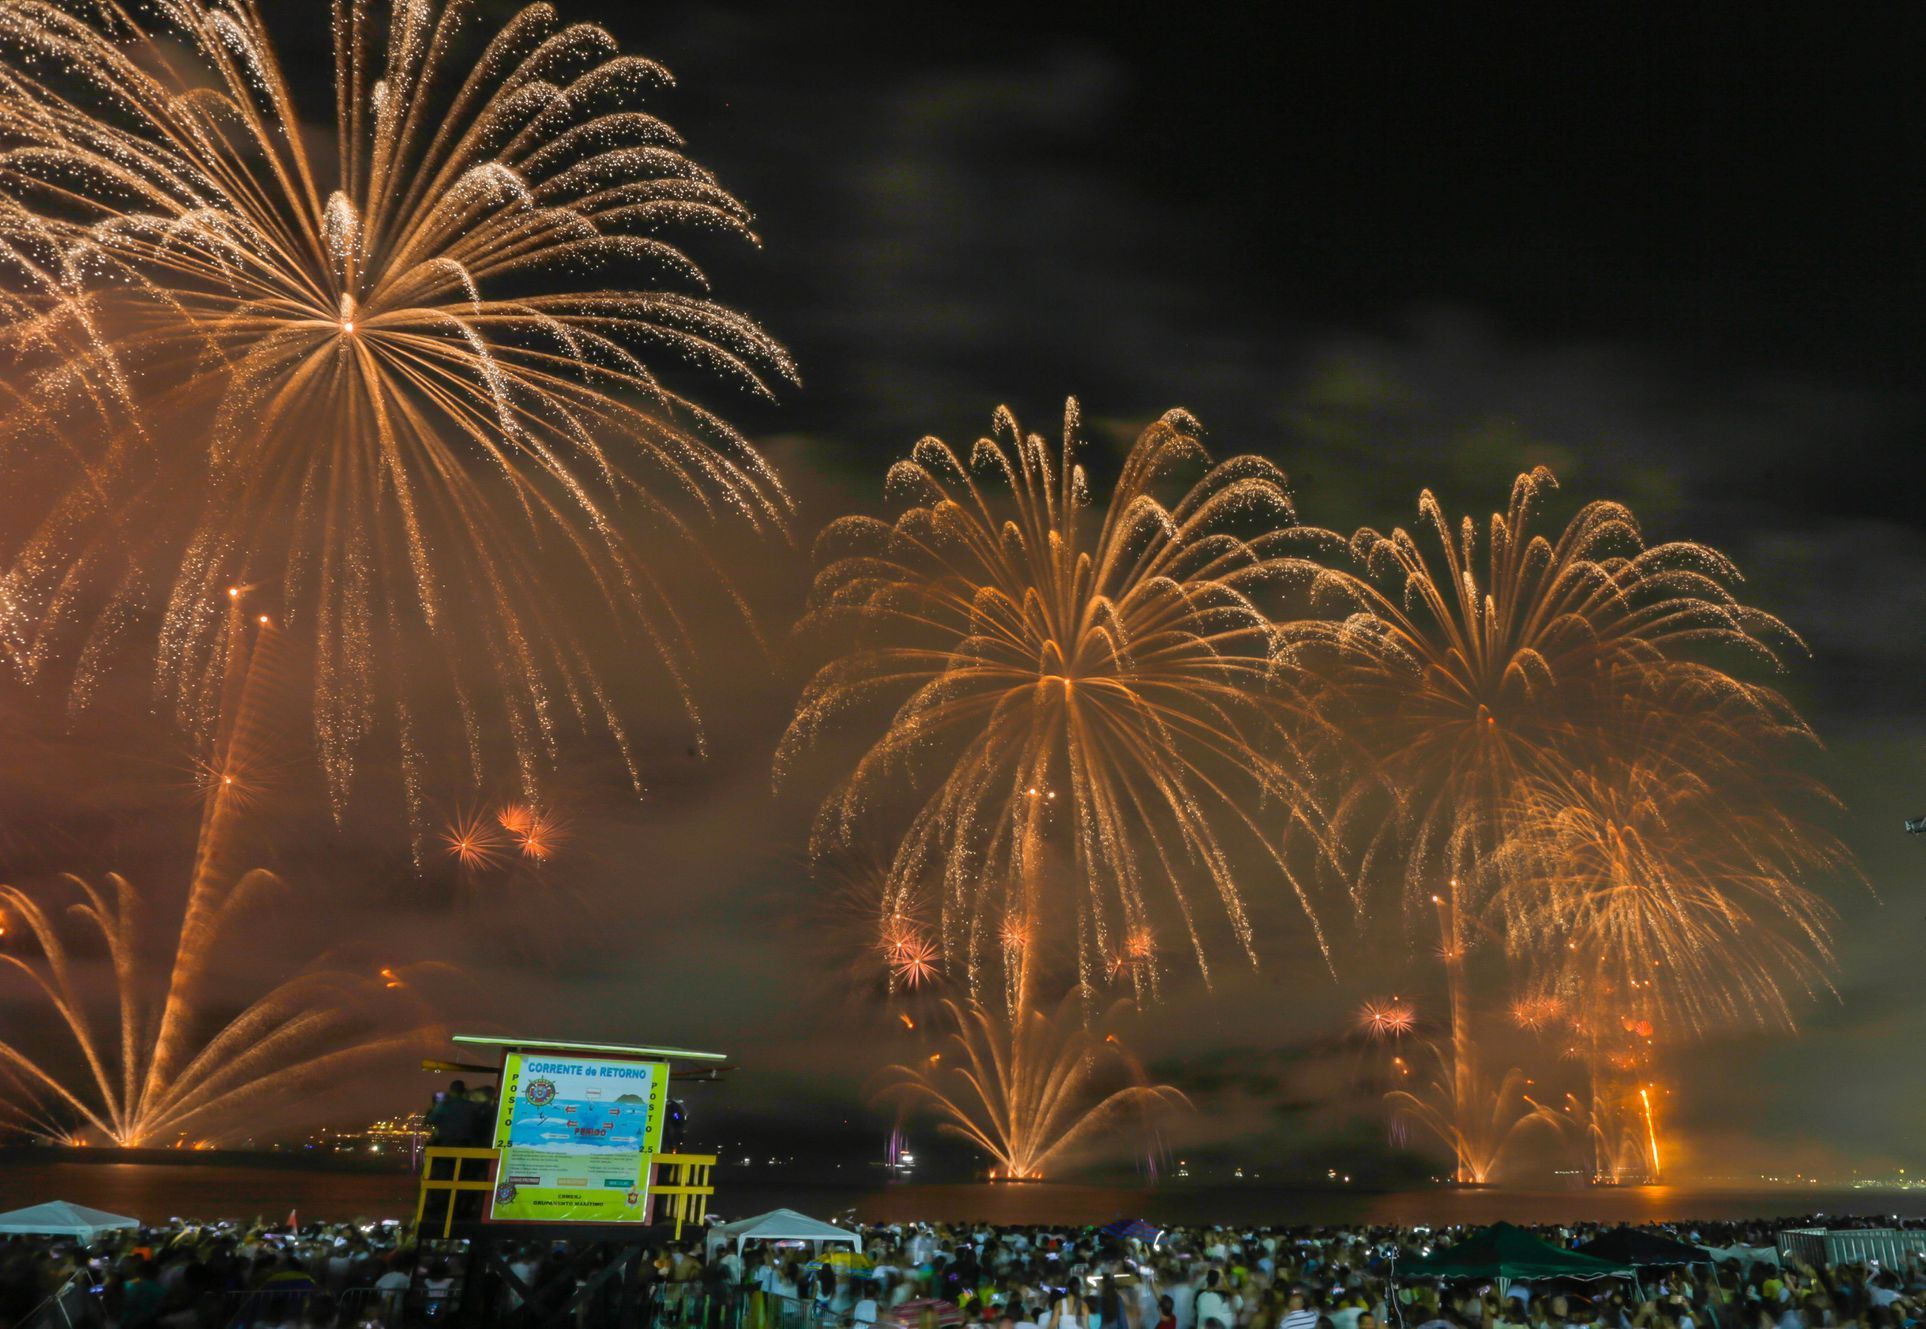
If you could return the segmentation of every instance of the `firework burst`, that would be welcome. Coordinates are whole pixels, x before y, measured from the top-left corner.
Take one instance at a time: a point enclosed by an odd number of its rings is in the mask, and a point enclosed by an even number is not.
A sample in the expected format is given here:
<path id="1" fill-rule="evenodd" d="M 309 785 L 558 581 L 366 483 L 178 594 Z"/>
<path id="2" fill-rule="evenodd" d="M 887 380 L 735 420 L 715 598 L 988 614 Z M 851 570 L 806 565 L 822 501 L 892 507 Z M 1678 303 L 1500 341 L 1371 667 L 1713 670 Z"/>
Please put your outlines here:
<path id="1" fill-rule="evenodd" d="M 1146 926 L 1132 930 L 1109 960 L 1109 976 L 1112 983 L 1129 982 L 1140 996 L 1157 994 L 1159 986 L 1158 948 L 1154 931 Z"/>
<path id="2" fill-rule="evenodd" d="M 518 802 L 508 802 L 496 811 L 493 819 L 502 831 L 510 836 L 519 838 L 528 835 L 536 826 L 539 814 L 532 804 Z"/>
<path id="3" fill-rule="evenodd" d="M 777 759 L 779 775 L 828 727 L 887 698 L 897 706 L 817 821 L 816 851 L 833 852 L 872 809 L 915 802 L 890 871 L 899 884 L 941 878 L 940 943 L 967 968 L 973 992 L 1009 918 L 1038 919 L 1056 860 L 1075 894 L 1052 907 L 1076 925 L 1078 972 L 1085 991 L 1162 909 L 1174 914 L 1205 977 L 1209 959 L 1194 893 L 1215 898 L 1241 948 L 1255 959 L 1251 927 L 1226 840 L 1242 837 L 1316 920 L 1282 845 L 1293 830 L 1324 846 L 1317 802 L 1291 741 L 1311 717 L 1287 689 L 1290 637 L 1256 601 L 1265 590 L 1308 583 L 1315 572 L 1304 551 L 1329 538 L 1296 526 L 1281 472 L 1255 456 L 1209 465 L 1192 418 L 1173 411 L 1146 430 L 1129 453 L 1108 503 L 1095 506 L 1078 460 L 1078 413 L 1070 403 L 1061 447 L 1024 433 L 1006 410 L 965 458 L 931 438 L 891 470 L 889 488 L 911 504 L 893 523 L 856 516 L 833 522 L 818 540 L 819 572 L 805 628 L 855 640 L 810 682 Z M 1196 466 L 1203 478 L 1169 502 L 1160 497 L 1180 471 Z"/>
<path id="4" fill-rule="evenodd" d="M 1360 530 L 1352 544 L 1365 576 L 1330 575 L 1320 585 L 1354 607 L 1337 634 L 1343 648 L 1334 703 L 1350 707 L 1346 724 L 1365 755 L 1365 775 L 1339 807 L 1338 825 L 1368 847 L 1366 870 L 1377 855 L 1400 851 L 1408 897 L 1421 902 L 1449 880 L 1456 906 L 1465 907 L 1491 887 L 1488 861 L 1508 832 L 1520 781 L 1591 764 L 1611 749 L 1626 724 L 1682 713 L 1707 698 L 1796 725 L 1782 699 L 1695 657 L 1722 648 L 1777 667 L 1774 641 L 1798 641 L 1778 619 L 1740 604 L 1731 590 L 1738 571 L 1722 554 L 1698 543 L 1646 545 L 1630 509 L 1613 502 L 1589 502 L 1554 540 L 1531 530 L 1533 517 L 1556 479 L 1542 467 L 1517 478 L 1506 511 L 1490 517 L 1480 570 L 1478 526 L 1468 517 L 1454 526 L 1429 490 L 1420 497 L 1418 532 Z"/>
<path id="5" fill-rule="evenodd" d="M 1512 1023 L 1521 1030 L 1537 1033 L 1553 1028 L 1568 1015 L 1568 1005 L 1564 998 L 1554 993 L 1529 993 L 1513 1000 L 1509 1012 Z"/>
<path id="6" fill-rule="evenodd" d="M 29 675 L 74 642 L 76 698 L 85 696 L 128 622 L 158 612 L 160 679 L 198 733 L 210 729 L 227 622 L 209 600 L 252 587 L 274 597 L 309 648 L 317 745 L 338 813 L 349 795 L 358 756 L 379 728 L 398 735 L 409 809 L 418 825 L 425 758 L 417 736 L 430 712 L 463 726 L 471 776 L 481 779 L 485 733 L 505 732 L 527 786 L 569 717 L 606 727 L 638 774 L 606 682 L 638 649 L 654 652 L 688 706 L 688 640 L 634 532 L 637 517 L 704 564 L 699 532 L 662 495 L 779 528 L 788 500 L 746 441 L 658 376 L 670 364 L 761 392 L 793 371 L 783 350 L 747 318 L 701 294 L 704 278 L 673 237 L 700 229 L 752 239 L 745 211 L 638 102 L 668 76 L 590 24 L 561 24 L 547 4 L 530 5 L 471 49 L 471 7 L 457 0 L 335 0 L 332 153 L 318 154 L 259 8 L 245 1 L 159 0 L 136 11 L 108 0 L 19 0 L 0 8 L 0 388 L 10 408 L 0 445 L 45 516 L 15 549 L 0 589 L 0 640 Z M 575 582 L 612 608 L 593 648 L 551 589 Z"/>
<path id="7" fill-rule="evenodd" d="M 1746 1022 L 1791 1029 L 1795 1021 L 1791 995 L 1808 996 L 1824 987 L 1832 911 L 1806 883 L 1850 868 L 1843 845 L 1792 811 L 1802 802 L 1824 802 L 1824 791 L 1775 762 L 1750 760 L 1764 745 L 1744 734 L 1753 712 L 1726 717 L 1706 708 L 1699 722 L 1713 726 L 1713 739 L 1698 739 L 1671 726 L 1642 735 L 1627 753 L 1594 769 L 1524 780 L 1508 813 L 1513 834 L 1494 859 L 1504 884 L 1496 903 L 1513 921 L 1509 939 L 1523 957 L 1560 957 L 1564 987 L 1597 995 L 1586 1015 L 1595 1027 L 1616 1018 L 1649 1036 L 1655 1022 L 1681 1033 Z M 1706 751 L 1736 733 L 1729 754 L 1709 770 Z M 1632 1015 L 1602 1004 L 1614 992 Z"/>
<path id="8" fill-rule="evenodd" d="M 528 802 L 510 801 L 490 813 L 457 813 L 447 824 L 441 836 L 448 853 L 465 872 L 480 874 L 504 866 L 512 856 L 533 864 L 544 864 L 554 857 L 566 835 L 557 815 Z"/>
<path id="9" fill-rule="evenodd" d="M 931 939 L 933 922 L 919 892 L 899 893 L 890 879 L 888 858 L 869 841 L 861 841 L 840 854 L 811 861 L 805 867 L 815 880 L 818 895 L 810 910 L 796 912 L 782 896 L 781 917 L 807 938 L 806 945 L 829 962 L 812 968 L 829 990 L 827 994 L 882 1018 L 920 1020 L 928 1011 L 943 980 L 942 957 Z"/>
<path id="10" fill-rule="evenodd" d="M 1525 1092 L 1529 1082 L 1522 1071 L 1513 1067 L 1495 1081 L 1486 1076 L 1471 1049 L 1468 1064 L 1458 1064 L 1459 1050 L 1432 1046 L 1438 1074 L 1421 1091 L 1395 1090 L 1385 1096 L 1396 1118 L 1416 1124 L 1451 1149 L 1456 1163 L 1456 1181 L 1486 1185 L 1497 1173 L 1509 1148 L 1522 1132 L 1536 1126 L 1561 1127 L 1565 1124 L 1556 1113 L 1531 1100 Z"/>
<path id="11" fill-rule="evenodd" d="M 521 829 L 508 832 L 522 858 L 538 863 L 546 862 L 554 856 L 563 837 L 559 821 L 550 813 L 530 808 L 521 823 Z"/>
<path id="12" fill-rule="evenodd" d="M 1028 919 L 1012 915 L 1004 918 L 999 925 L 999 943 L 1005 951 L 1017 956 L 1025 954 L 1034 942 L 1035 926 Z"/>
<path id="13" fill-rule="evenodd" d="M 919 989 L 935 981 L 940 975 L 940 953 L 934 942 L 908 925 L 888 932 L 881 947 L 892 984 L 911 990 Z"/>
<path id="14" fill-rule="evenodd" d="M 919 1065 L 889 1067 L 881 1096 L 933 1111 L 946 1132 L 970 1141 L 994 1162 L 993 1179 L 1038 1180 L 1096 1131 L 1133 1115 L 1147 1125 L 1157 1113 L 1188 1105 L 1188 1100 L 1172 1086 L 1150 1084 L 1115 1033 L 1105 1031 L 1110 1017 L 1094 1026 L 1085 1024 L 1073 992 L 1053 1018 L 1025 1003 L 1013 1014 L 973 1003 L 943 1002 L 953 1029 L 942 1050 Z M 1125 1082 L 1105 1092 L 1106 1074 Z"/>
<path id="15" fill-rule="evenodd" d="M 1623 1087 L 1610 1094 L 1593 1093 L 1588 1101 L 1569 1093 L 1558 1107 L 1533 1103 L 1541 1118 L 1580 1138 L 1590 1147 L 1594 1181 L 1612 1184 L 1660 1184 L 1664 1178 L 1664 1163 L 1656 1102 L 1663 1092 L 1643 1082 Z"/>
<path id="16" fill-rule="evenodd" d="M 448 853 L 462 868 L 472 872 L 482 872 L 499 865 L 502 860 L 503 840 L 489 818 L 481 815 L 458 814 L 449 824 L 442 836 Z"/>
<path id="17" fill-rule="evenodd" d="M 79 1131 L 127 1147 L 171 1143 L 188 1131 L 213 1140 L 230 1130 L 239 1113 L 266 1098 L 289 1102 L 297 1086 L 324 1082 L 380 1054 L 421 1047 L 430 1040 L 430 1028 L 412 1002 L 398 1023 L 394 1004 L 411 985 L 405 971 L 391 965 L 363 971 L 319 967 L 281 982 L 208 1034 L 209 989 L 237 919 L 280 885 L 272 874 L 237 865 L 242 813 L 256 802 L 259 792 L 216 781 L 207 788 L 189 890 L 169 968 L 158 974 L 142 955 L 152 930 L 144 896 L 125 878 L 112 873 L 105 888 L 69 876 L 81 899 L 67 910 L 104 945 L 116 987 L 116 1020 L 100 1020 L 85 994 L 84 963 L 58 913 L 31 893 L 0 885 L 0 904 L 31 938 L 39 958 L 0 953 L 0 973 L 14 973 L 49 1004 L 73 1043 L 85 1072 L 74 1080 L 12 1041 L 0 1041 L 0 1067 L 11 1087 L 0 1112 L 41 1138 L 65 1142 Z M 226 694 L 230 724 L 222 734 L 213 764 L 226 769 L 259 752 L 263 644 Z"/>
<path id="18" fill-rule="evenodd" d="M 1489 1170 L 1491 1130 L 1470 1027 L 1467 952 L 1480 935 L 1497 935 L 1540 968 L 1550 954 L 1578 966 L 1547 977 L 1590 1015 L 1590 989 L 1610 980 L 1609 966 L 1630 963 L 1562 935 L 1571 894 L 1552 889 L 1541 866 L 1555 832 L 1555 799 L 1521 795 L 1524 790 L 1591 784 L 1624 761 L 1640 733 L 1669 732 L 1680 769 L 1704 781 L 1736 764 L 1774 765 L 1783 739 L 1810 737 L 1783 697 L 1725 671 L 1727 656 L 1777 668 L 1777 643 L 1799 643 L 1782 623 L 1736 599 L 1737 569 L 1719 552 L 1689 541 L 1647 545 L 1632 513 L 1619 503 L 1589 502 L 1554 539 L 1532 531 L 1537 510 L 1556 481 L 1543 467 L 1517 478 L 1506 510 L 1491 517 L 1484 541 L 1471 518 L 1453 524 L 1431 492 L 1421 495 L 1418 532 L 1360 530 L 1352 542 L 1363 575 L 1331 574 L 1319 586 L 1350 610 L 1334 630 L 1329 702 L 1362 758 L 1362 772 L 1336 810 L 1340 832 L 1365 846 L 1358 883 L 1373 881 L 1378 858 L 1397 855 L 1407 902 L 1433 901 L 1449 993 L 1452 1045 L 1440 1064 L 1454 1075 L 1455 1124 L 1433 1131 L 1455 1144 L 1461 1177 Z M 1770 803 L 1728 825 L 1781 815 Z M 1504 927 L 1494 930 L 1485 913 L 1494 900 Z"/>
<path id="19" fill-rule="evenodd" d="M 1366 1001 L 1358 1013 L 1358 1023 L 1363 1032 L 1373 1040 L 1400 1039 L 1414 1032 L 1417 1024 L 1417 1014 L 1414 1006 L 1398 997 L 1394 996 L 1387 1000 Z"/>

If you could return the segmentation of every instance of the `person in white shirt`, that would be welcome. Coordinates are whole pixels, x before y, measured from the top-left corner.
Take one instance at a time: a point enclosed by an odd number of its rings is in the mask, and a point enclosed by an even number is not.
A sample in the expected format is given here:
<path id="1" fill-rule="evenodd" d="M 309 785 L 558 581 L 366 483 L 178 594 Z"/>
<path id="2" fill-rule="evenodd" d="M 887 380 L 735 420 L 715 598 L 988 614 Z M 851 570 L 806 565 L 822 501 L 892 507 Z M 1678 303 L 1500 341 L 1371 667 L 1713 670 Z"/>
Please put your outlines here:
<path id="1" fill-rule="evenodd" d="M 1073 1290 L 1066 1291 L 1054 1301 L 1039 1321 L 1039 1329 L 1095 1329 L 1094 1315 L 1081 1297 Z"/>
<path id="2" fill-rule="evenodd" d="M 329 1288 L 338 1295 L 346 1287 L 353 1260 L 353 1253 L 344 1239 L 337 1238 L 335 1249 L 327 1257 L 325 1262 L 326 1280 Z"/>
<path id="3" fill-rule="evenodd" d="M 1309 1307 L 1306 1295 L 1301 1291 L 1293 1291 L 1289 1296 L 1286 1313 L 1278 1320 L 1278 1329 L 1314 1329 L 1320 1317 L 1316 1310 Z"/>
<path id="4" fill-rule="evenodd" d="M 865 1282 L 857 1299 L 850 1312 L 850 1322 L 852 1326 L 873 1326 L 879 1318 L 879 1307 L 877 1299 L 877 1285 L 873 1282 Z"/>
<path id="5" fill-rule="evenodd" d="M 1172 1281 L 1168 1292 L 1172 1299 L 1177 1329 L 1194 1329 L 1195 1321 L 1192 1314 L 1195 1290 L 1187 1280 L 1176 1279 Z"/>
<path id="6" fill-rule="evenodd" d="M 769 1290 L 774 1295 L 789 1301 L 796 1301 L 800 1295 L 798 1271 L 793 1264 L 786 1264 L 774 1270 Z"/>
<path id="7" fill-rule="evenodd" d="M 1199 1329 L 1203 1329 L 1207 1321 L 1214 1320 L 1226 1328 L 1233 1322 L 1230 1304 L 1221 1291 L 1222 1277 L 1221 1270 L 1213 1268 L 1207 1273 L 1203 1290 L 1195 1295 L 1193 1311 L 1195 1322 Z"/>
<path id="8" fill-rule="evenodd" d="M 402 1300 L 410 1285 L 410 1273 L 393 1263 L 375 1282 L 374 1286 L 377 1291 L 385 1323 L 398 1323 Z"/>

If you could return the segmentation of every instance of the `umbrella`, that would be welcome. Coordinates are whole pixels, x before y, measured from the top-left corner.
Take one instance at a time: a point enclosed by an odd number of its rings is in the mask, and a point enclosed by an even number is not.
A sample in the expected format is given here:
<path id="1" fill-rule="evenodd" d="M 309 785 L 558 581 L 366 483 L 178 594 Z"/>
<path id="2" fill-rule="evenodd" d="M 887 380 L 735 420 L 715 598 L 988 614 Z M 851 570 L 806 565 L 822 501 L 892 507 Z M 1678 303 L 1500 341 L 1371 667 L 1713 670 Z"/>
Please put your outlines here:
<path id="1" fill-rule="evenodd" d="M 1634 1270 L 1630 1262 L 1611 1260 L 1554 1247 L 1511 1224 L 1500 1222 L 1432 1255 L 1405 1263 L 1399 1271 L 1406 1276 L 1475 1279 L 1593 1278 L 1630 1275 Z"/>
<path id="2" fill-rule="evenodd" d="M 845 1249 L 835 1249 L 823 1252 L 818 1262 L 821 1265 L 841 1269 L 856 1271 L 870 1270 L 874 1267 L 873 1262 L 866 1256 L 853 1250 Z"/>
<path id="3" fill-rule="evenodd" d="M 1621 1226 L 1576 1248 L 1577 1252 L 1641 1268 L 1673 1266 L 1714 1262 L 1715 1257 L 1705 1249 L 1669 1238 L 1652 1231 Z"/>
<path id="4" fill-rule="evenodd" d="M 1117 1240 L 1133 1239 L 1148 1243 L 1154 1243 L 1161 1235 L 1161 1229 L 1141 1219 L 1120 1219 L 1100 1229 L 1103 1234 Z"/>
<path id="5" fill-rule="evenodd" d="M 915 1329 L 923 1324 L 925 1313 L 933 1315 L 935 1324 L 946 1328 L 964 1325 L 966 1318 L 958 1305 L 947 1300 L 937 1299 L 917 1299 L 905 1302 L 885 1313 L 888 1319 L 907 1329 Z"/>

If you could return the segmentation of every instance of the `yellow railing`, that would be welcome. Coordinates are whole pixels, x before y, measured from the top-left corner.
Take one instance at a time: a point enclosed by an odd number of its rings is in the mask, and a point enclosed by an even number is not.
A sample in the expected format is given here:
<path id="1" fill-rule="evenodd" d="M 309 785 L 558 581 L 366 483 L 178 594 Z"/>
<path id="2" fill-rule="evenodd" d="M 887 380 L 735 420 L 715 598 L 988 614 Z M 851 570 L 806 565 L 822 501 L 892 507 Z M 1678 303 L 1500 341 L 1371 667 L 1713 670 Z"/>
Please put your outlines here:
<path id="1" fill-rule="evenodd" d="M 714 1192 L 710 1174 L 718 1158 L 714 1155 L 662 1154 L 656 1158 L 657 1168 L 651 1194 L 658 1197 L 656 1223 L 674 1222 L 674 1239 L 680 1240 L 684 1224 L 699 1226 L 705 1222 L 707 1201 Z"/>
<path id="2" fill-rule="evenodd" d="M 423 1230 L 423 1221 L 432 1195 L 443 1197 L 439 1217 L 441 1228 L 439 1236 L 446 1239 L 450 1235 L 460 1193 L 467 1191 L 487 1193 L 493 1190 L 495 1168 L 499 1155 L 497 1150 L 490 1148 L 428 1147 L 424 1152 L 414 1229 L 417 1238 L 427 1235 Z"/>
<path id="3" fill-rule="evenodd" d="M 489 1193 L 493 1188 L 498 1151 L 486 1148 L 429 1147 L 424 1153 L 414 1228 L 417 1238 L 431 1234 L 422 1231 L 425 1217 L 431 1226 L 438 1220 L 442 1239 L 450 1236 L 461 1192 Z M 706 1218 L 707 1201 L 714 1192 L 711 1175 L 718 1158 L 714 1155 L 661 1154 L 655 1157 L 656 1168 L 651 1193 L 657 1200 L 655 1222 L 674 1224 L 674 1239 L 680 1239 L 684 1225 L 701 1225 Z M 430 1197 L 439 1195 L 442 1201 L 437 1214 L 429 1215 Z"/>

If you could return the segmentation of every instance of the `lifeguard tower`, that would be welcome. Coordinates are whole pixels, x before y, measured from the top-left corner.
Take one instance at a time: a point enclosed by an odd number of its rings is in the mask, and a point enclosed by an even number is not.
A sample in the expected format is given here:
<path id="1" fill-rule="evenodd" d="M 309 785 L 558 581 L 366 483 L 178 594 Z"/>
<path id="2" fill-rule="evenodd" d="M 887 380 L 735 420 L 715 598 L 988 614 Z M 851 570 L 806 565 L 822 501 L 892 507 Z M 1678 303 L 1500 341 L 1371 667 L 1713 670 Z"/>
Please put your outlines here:
<path id="1" fill-rule="evenodd" d="M 604 1294 L 611 1278 L 624 1305 L 634 1292 L 639 1255 L 705 1225 L 716 1156 L 663 1152 L 671 1080 L 716 1079 L 725 1067 L 724 1054 L 655 1046 L 458 1035 L 451 1040 L 460 1049 L 490 1056 L 490 1061 L 429 1061 L 423 1069 L 496 1078 L 496 1109 L 487 1145 L 429 1146 L 423 1156 L 414 1228 L 418 1251 L 459 1259 L 463 1275 L 453 1318 L 466 1323 L 493 1323 L 500 1301 L 517 1302 L 516 1321 L 532 1325 L 569 1320 L 585 1297 Z M 596 1270 L 564 1307 L 539 1308 L 510 1267 L 510 1253 L 526 1244 L 567 1242 L 581 1268 Z M 492 1295 L 498 1279 L 517 1295 L 506 1299 Z"/>

